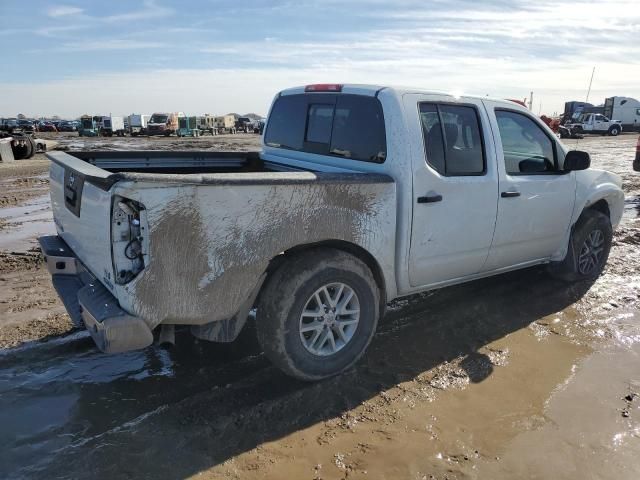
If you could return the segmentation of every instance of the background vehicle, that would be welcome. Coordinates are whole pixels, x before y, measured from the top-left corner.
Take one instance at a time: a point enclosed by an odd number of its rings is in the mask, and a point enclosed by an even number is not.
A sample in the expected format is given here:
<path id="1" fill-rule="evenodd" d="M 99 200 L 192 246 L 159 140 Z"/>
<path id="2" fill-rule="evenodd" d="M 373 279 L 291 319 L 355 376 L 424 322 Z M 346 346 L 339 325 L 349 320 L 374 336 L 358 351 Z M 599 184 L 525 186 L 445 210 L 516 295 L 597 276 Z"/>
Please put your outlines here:
<path id="1" fill-rule="evenodd" d="M 7 118 L 2 120 L 1 129 L 2 130 L 10 133 L 17 129 L 18 129 L 19 123 L 18 124 L 18 119 L 14 118 Z"/>
<path id="2" fill-rule="evenodd" d="M 394 298 L 540 264 L 552 264 L 553 273 L 569 281 L 596 279 L 606 263 L 614 227 L 620 222 L 625 201 L 618 175 L 590 169 L 587 153 L 568 150 L 542 121 L 516 103 L 482 97 L 458 97 L 426 91 L 375 86 L 322 84 L 284 90 L 275 97 L 266 125 L 262 152 L 51 152 L 50 179 L 53 213 L 59 235 L 40 239 L 49 270 L 72 319 L 85 324 L 101 351 L 117 352 L 146 347 L 153 341 L 153 330 L 160 326 L 163 338 L 170 338 L 174 324 L 190 325 L 192 334 L 204 340 L 228 342 L 236 338 L 254 307 L 258 339 L 267 357 L 289 375 L 313 381 L 341 372 L 360 358 L 370 341 L 387 303 Z"/>
<path id="3" fill-rule="evenodd" d="M 254 129 L 254 123 L 252 119 L 248 117 L 239 117 L 235 122 L 235 127 L 237 132 L 253 133 Z"/>
<path id="4" fill-rule="evenodd" d="M 123 117 L 115 116 L 104 116 L 102 119 L 102 125 L 99 133 L 103 136 L 124 136 L 126 131 Z"/>
<path id="5" fill-rule="evenodd" d="M 215 124 L 219 134 L 228 133 L 232 134 L 236 133 L 236 120 L 234 115 L 226 115 L 222 116 L 215 116 Z"/>
<path id="6" fill-rule="evenodd" d="M 608 134 L 612 136 L 616 136 L 622 132 L 622 126 L 620 120 L 611 120 L 606 116 L 599 114 L 588 113 L 581 116 L 577 122 L 569 125 L 570 128 L 578 133 L 595 133 Z"/>
<path id="7" fill-rule="evenodd" d="M 208 114 L 204 114 L 206 115 L 196 117 L 197 121 L 197 127 L 201 132 L 201 134 L 208 133 L 213 136 L 218 134 L 218 129 L 217 129 L 214 116 Z"/>
<path id="8" fill-rule="evenodd" d="M 630 97 L 614 96 L 605 99 L 604 109 L 603 114 L 609 118 L 614 118 L 619 119 L 622 126 L 625 130 L 632 131 L 640 131 L 640 101 Z"/>
<path id="9" fill-rule="evenodd" d="M 177 136 L 182 137 L 189 136 L 196 137 L 200 136 L 200 131 L 198 128 L 197 117 L 193 116 L 188 117 L 180 117 L 178 120 L 179 127 L 177 131 Z"/>
<path id="10" fill-rule="evenodd" d="M 93 137 L 98 135 L 102 126 L 102 116 L 95 116 L 83 115 L 80 120 L 80 123 L 78 127 L 78 132 L 79 136 Z"/>
<path id="11" fill-rule="evenodd" d="M 145 135 L 147 130 L 147 124 L 151 116 L 142 114 L 133 114 L 128 116 L 128 130 L 131 136 Z"/>
<path id="12" fill-rule="evenodd" d="M 184 113 L 180 112 L 176 112 L 172 113 L 154 113 L 149 120 L 147 127 L 147 135 L 162 135 L 169 136 L 176 133 L 179 127 L 178 120 L 180 117 L 184 117 Z"/>
<path id="13" fill-rule="evenodd" d="M 46 122 L 40 122 L 38 129 L 39 132 L 57 132 L 58 130 L 55 124 L 54 123 L 45 121 Z"/>
<path id="14" fill-rule="evenodd" d="M 78 130 L 77 123 L 74 121 L 63 121 L 58 125 L 58 130 L 62 132 L 74 132 Z"/>

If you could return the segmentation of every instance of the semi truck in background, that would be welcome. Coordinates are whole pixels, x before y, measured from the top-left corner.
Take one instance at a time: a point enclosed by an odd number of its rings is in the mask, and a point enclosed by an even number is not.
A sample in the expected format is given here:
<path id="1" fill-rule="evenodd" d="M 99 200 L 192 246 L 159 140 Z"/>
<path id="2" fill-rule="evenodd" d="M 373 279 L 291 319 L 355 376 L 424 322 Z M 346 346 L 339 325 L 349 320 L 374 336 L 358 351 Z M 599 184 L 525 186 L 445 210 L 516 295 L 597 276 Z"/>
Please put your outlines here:
<path id="1" fill-rule="evenodd" d="M 125 136 L 126 131 L 123 117 L 117 116 L 103 116 L 102 119 L 102 126 L 99 133 L 103 136 L 108 136 L 110 137 L 114 135 L 119 136 Z"/>
<path id="2" fill-rule="evenodd" d="M 80 120 L 80 123 L 78 127 L 78 135 L 81 137 L 91 137 L 98 136 L 101 130 L 103 118 L 102 116 L 97 116 L 83 115 Z"/>
<path id="3" fill-rule="evenodd" d="M 178 137 L 185 137 L 187 136 L 196 137 L 200 136 L 200 131 L 198 127 L 197 116 L 185 116 L 178 119 L 178 123 L 179 127 L 176 133 Z"/>
<path id="4" fill-rule="evenodd" d="M 640 101 L 633 98 L 621 96 L 613 96 L 605 99 L 603 113 L 606 117 L 620 120 L 622 127 L 625 131 L 640 131 Z"/>
<path id="5" fill-rule="evenodd" d="M 173 134 L 176 134 L 179 128 L 179 118 L 186 116 L 183 112 L 177 112 L 169 113 L 157 112 L 152 115 L 147 125 L 147 134 L 151 136 L 156 135 L 160 135 L 169 136 Z"/>
<path id="6" fill-rule="evenodd" d="M 146 135 L 147 125 L 151 116 L 142 114 L 132 114 L 128 116 L 128 131 L 131 136 Z"/>

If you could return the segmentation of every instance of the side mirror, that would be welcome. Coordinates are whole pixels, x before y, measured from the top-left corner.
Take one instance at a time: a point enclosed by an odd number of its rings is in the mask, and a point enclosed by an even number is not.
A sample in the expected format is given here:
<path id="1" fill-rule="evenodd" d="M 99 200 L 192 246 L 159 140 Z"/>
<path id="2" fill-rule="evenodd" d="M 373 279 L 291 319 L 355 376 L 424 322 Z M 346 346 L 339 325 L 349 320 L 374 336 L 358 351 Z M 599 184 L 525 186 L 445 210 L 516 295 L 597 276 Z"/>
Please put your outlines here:
<path id="1" fill-rule="evenodd" d="M 585 170 L 590 167 L 590 157 L 589 153 L 582 151 L 577 150 L 574 150 L 567 152 L 564 162 L 563 170 L 568 172 L 570 171 Z"/>

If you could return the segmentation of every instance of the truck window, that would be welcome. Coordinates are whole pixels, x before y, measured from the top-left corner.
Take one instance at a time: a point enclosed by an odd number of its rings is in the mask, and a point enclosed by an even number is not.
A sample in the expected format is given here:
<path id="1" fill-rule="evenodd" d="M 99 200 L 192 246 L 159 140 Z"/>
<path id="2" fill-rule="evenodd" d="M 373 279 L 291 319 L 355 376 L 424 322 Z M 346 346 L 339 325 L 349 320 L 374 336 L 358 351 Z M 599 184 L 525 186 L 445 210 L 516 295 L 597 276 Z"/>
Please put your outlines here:
<path id="1" fill-rule="evenodd" d="M 386 141 L 383 112 L 378 99 L 359 95 L 348 95 L 301 94 L 283 96 L 277 99 L 272 108 L 267 124 L 267 130 L 265 134 L 265 142 L 268 146 L 286 148 L 301 151 L 335 156 L 362 161 L 383 162 L 386 157 Z"/>
<path id="2" fill-rule="evenodd" d="M 386 138 L 383 114 L 380 103 L 376 98 L 356 95 L 346 95 L 338 96 L 333 123 L 330 152 L 335 155 L 339 155 L 354 159 L 380 163 L 386 159 Z"/>
<path id="3" fill-rule="evenodd" d="M 308 108 L 307 129 L 305 141 L 328 144 L 330 142 L 332 125 L 334 112 L 334 104 L 310 104 Z"/>
<path id="4" fill-rule="evenodd" d="M 485 174 L 485 157 L 478 115 L 475 107 L 469 106 L 428 103 L 420 103 L 420 112 L 427 162 L 442 175 L 451 176 L 480 175 Z"/>
<path id="5" fill-rule="evenodd" d="M 558 172 L 554 143 L 538 124 L 524 114 L 507 110 L 495 110 L 503 150 L 506 173 L 512 175 L 519 175 L 553 173 Z"/>

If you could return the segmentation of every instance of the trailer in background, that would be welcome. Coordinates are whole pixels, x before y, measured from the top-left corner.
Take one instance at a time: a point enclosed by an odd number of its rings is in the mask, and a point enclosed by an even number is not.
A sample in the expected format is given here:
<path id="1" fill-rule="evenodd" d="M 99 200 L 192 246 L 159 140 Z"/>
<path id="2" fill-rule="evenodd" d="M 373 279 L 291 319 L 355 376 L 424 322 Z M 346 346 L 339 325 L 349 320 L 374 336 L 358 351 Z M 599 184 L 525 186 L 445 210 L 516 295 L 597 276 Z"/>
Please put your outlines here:
<path id="1" fill-rule="evenodd" d="M 620 121 L 624 130 L 627 131 L 640 131 L 640 101 L 633 98 L 620 96 L 605 98 L 604 110 L 603 114 L 608 118 L 615 119 Z"/>

